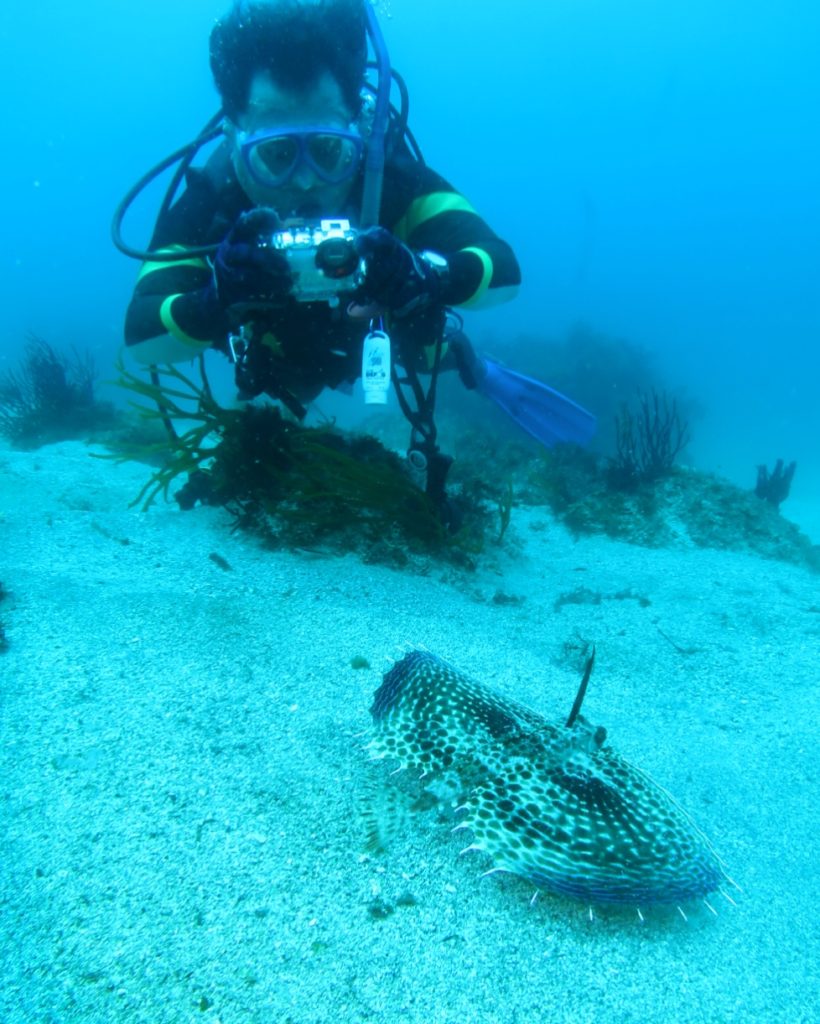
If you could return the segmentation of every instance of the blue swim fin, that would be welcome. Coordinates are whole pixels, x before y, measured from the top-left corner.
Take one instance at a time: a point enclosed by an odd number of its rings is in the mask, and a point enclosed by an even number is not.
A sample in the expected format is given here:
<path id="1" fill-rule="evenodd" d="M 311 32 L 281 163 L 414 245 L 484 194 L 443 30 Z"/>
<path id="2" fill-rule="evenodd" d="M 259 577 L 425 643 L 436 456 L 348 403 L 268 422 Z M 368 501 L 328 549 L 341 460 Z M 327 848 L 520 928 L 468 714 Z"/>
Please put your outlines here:
<path id="1" fill-rule="evenodd" d="M 477 390 L 491 399 L 522 428 L 547 447 L 568 442 L 584 445 L 590 441 L 596 430 L 596 417 L 571 400 L 543 383 L 507 368 L 485 356 L 480 356 L 486 372 L 478 382 Z"/>

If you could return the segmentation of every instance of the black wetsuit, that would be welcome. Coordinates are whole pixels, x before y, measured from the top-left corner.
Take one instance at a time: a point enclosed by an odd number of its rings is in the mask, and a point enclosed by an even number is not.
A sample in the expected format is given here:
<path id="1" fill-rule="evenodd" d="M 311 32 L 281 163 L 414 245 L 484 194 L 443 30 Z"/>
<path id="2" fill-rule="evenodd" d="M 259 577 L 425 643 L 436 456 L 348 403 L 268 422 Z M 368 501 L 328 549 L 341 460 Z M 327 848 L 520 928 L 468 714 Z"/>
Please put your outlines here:
<path id="1" fill-rule="evenodd" d="M 449 272 L 444 304 L 476 309 L 512 297 L 521 278 L 514 253 L 444 179 L 403 150 L 386 161 L 380 222 L 415 251 L 430 250 L 448 258 Z M 309 402 L 325 387 L 335 388 L 360 376 L 362 343 L 366 325 L 347 316 L 345 298 L 334 309 L 326 302 L 303 303 L 293 299 L 280 309 L 267 311 L 250 325 L 257 348 L 257 372 L 265 378 L 258 388 L 296 404 Z M 178 261 L 144 263 L 127 313 L 125 342 L 136 359 L 147 364 L 179 362 L 213 346 L 225 350 L 228 332 L 238 325 L 226 314 L 201 301 L 213 273 L 206 259 L 181 254 Z M 254 207 L 238 183 L 225 141 L 213 155 L 206 168 L 189 172 L 185 191 L 158 224 L 150 247 L 167 251 L 220 243 L 241 213 Z M 435 346 L 443 319 L 441 309 L 428 310 L 389 327 L 403 352 L 411 345 L 423 360 L 425 348 Z M 352 190 L 347 211 L 333 211 L 333 216 L 345 216 L 356 226 L 363 183 L 360 179 Z"/>

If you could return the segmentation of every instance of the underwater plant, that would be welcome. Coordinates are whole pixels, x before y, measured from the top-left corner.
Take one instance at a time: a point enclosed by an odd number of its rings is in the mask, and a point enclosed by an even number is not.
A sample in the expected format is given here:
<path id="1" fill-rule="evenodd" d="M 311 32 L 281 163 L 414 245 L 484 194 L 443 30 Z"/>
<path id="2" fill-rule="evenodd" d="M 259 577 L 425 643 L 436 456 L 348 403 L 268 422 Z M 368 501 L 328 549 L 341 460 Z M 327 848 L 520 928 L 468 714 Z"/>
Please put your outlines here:
<path id="1" fill-rule="evenodd" d="M 115 419 L 114 406 L 97 400 L 95 393 L 96 372 L 91 354 L 74 352 L 71 356 L 59 353 L 44 339 L 34 334 L 28 334 L 20 368 L 5 373 L 0 379 L 0 434 L 17 447 L 32 448 L 46 443 L 73 438 L 93 430 L 111 425 Z"/>
<path id="2" fill-rule="evenodd" d="M 149 479 L 132 503 L 147 510 L 160 494 L 168 500 L 170 485 L 184 474 L 194 475 L 213 458 L 213 450 L 219 438 L 239 414 L 237 410 L 225 409 L 214 399 L 201 358 L 200 367 L 201 384 L 196 383 L 172 365 L 153 368 L 151 381 L 127 369 L 120 357 L 116 365 L 119 376 L 116 384 L 144 401 L 131 403 L 141 420 L 152 432 L 159 423 L 167 429 L 155 439 L 143 441 L 138 438 L 122 440 L 116 443 L 114 458 L 118 460 L 160 461 L 160 467 Z M 179 433 L 179 426 L 186 428 Z"/>
<path id="3" fill-rule="evenodd" d="M 459 539 L 449 537 L 433 502 L 407 475 L 404 460 L 371 437 L 342 434 L 332 423 L 307 428 L 285 419 L 276 405 L 249 405 L 239 408 L 225 408 L 216 402 L 201 364 L 199 384 L 171 365 L 158 368 L 149 382 L 118 363 L 119 384 L 153 406 L 138 405 L 139 414 L 147 421 L 162 420 L 172 427 L 164 441 L 148 445 L 123 445 L 114 457 L 120 460 L 164 456 L 162 463 L 133 501 L 146 509 L 161 495 L 168 499 L 171 485 L 186 480 L 174 496 L 182 509 L 192 509 L 197 503 L 224 506 L 233 517 L 235 527 L 258 533 L 267 543 L 307 546 L 335 537 L 354 549 L 384 545 L 391 549 L 389 560 L 396 560 L 396 549 L 404 545 L 427 552 L 458 547 Z M 470 526 L 475 531 L 478 516 L 472 517 Z"/>
<path id="4" fill-rule="evenodd" d="M 665 392 L 659 392 L 653 389 L 650 394 L 639 392 L 637 412 L 624 404 L 616 419 L 616 455 L 611 459 L 610 481 L 615 488 L 633 488 L 642 482 L 653 481 L 670 474 L 676 458 L 690 440 L 687 422 L 680 417 L 676 401 Z"/>
<path id="5" fill-rule="evenodd" d="M 688 468 L 675 470 L 662 477 L 627 488 L 612 487 L 611 470 L 605 460 L 574 446 L 558 446 L 534 462 L 528 484 L 517 493 L 520 501 L 532 505 L 545 504 L 574 535 L 604 534 L 612 538 L 647 547 L 672 547 L 685 546 L 750 552 L 765 558 L 800 565 L 815 573 L 820 572 L 820 549 L 796 525 L 785 519 L 771 502 L 762 501 L 751 492 L 715 476 Z"/>
<path id="6" fill-rule="evenodd" d="M 777 459 L 773 472 L 769 473 L 767 466 L 763 464 L 757 467 L 757 478 L 755 490 L 755 495 L 777 508 L 789 496 L 791 484 L 796 470 L 796 462 L 792 461 L 784 470 L 784 463 L 782 459 Z"/>

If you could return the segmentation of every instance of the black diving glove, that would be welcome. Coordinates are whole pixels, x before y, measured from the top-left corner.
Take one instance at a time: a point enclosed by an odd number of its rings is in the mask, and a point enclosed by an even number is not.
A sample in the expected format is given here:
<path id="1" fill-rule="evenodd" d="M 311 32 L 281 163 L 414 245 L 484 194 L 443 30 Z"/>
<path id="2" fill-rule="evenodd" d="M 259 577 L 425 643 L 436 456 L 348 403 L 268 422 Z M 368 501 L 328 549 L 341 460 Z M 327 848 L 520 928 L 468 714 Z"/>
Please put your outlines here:
<path id="1" fill-rule="evenodd" d="M 415 253 L 388 230 L 382 227 L 375 227 L 358 234 L 355 244 L 357 252 L 364 262 L 364 278 L 356 294 L 356 302 L 362 305 L 376 304 L 400 319 L 436 304 L 443 305 L 447 276 L 447 262 L 443 257 L 432 253 Z"/>
<path id="2" fill-rule="evenodd" d="M 293 280 L 287 258 L 283 252 L 266 243 L 282 225 L 274 209 L 259 208 L 240 215 L 231 231 L 219 246 L 214 258 L 213 279 L 216 295 L 222 308 L 267 308 L 284 306 L 290 297 Z"/>

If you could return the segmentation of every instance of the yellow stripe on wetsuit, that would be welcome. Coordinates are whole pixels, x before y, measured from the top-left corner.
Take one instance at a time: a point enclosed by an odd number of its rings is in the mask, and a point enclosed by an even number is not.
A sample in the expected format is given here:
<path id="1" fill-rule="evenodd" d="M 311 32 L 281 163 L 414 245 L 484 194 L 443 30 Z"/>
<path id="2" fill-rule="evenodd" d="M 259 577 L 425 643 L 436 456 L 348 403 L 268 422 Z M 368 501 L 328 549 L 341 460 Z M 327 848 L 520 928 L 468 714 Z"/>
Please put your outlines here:
<path id="1" fill-rule="evenodd" d="M 189 266 L 199 269 L 208 270 L 208 263 L 202 257 L 184 257 L 177 260 L 170 260 L 162 261 L 150 260 L 143 263 L 138 276 L 139 282 L 147 275 L 165 269 Z M 172 246 L 156 251 L 160 253 L 172 253 L 176 251 L 185 252 L 184 246 Z"/>
<path id="2" fill-rule="evenodd" d="M 180 297 L 181 292 L 169 296 L 162 301 L 159 311 L 159 316 L 162 324 L 168 333 L 182 342 L 196 348 L 199 352 L 210 346 L 210 342 L 195 338 L 189 335 L 180 328 L 173 317 L 172 306 L 175 300 Z"/>
<path id="3" fill-rule="evenodd" d="M 396 236 L 406 241 L 418 227 L 439 215 L 448 212 L 460 212 L 478 215 L 474 207 L 461 194 L 450 192 L 434 192 L 418 198 L 412 202 L 403 216 L 394 226 L 393 231 Z M 494 268 L 492 257 L 481 248 L 470 246 L 458 251 L 472 253 L 480 259 L 483 269 L 481 281 L 470 298 L 458 304 L 462 309 L 480 305 L 491 284 Z"/>
<path id="4" fill-rule="evenodd" d="M 481 281 L 470 298 L 459 304 L 461 308 L 471 308 L 481 304 L 490 286 L 492 280 L 494 269 L 493 261 L 488 253 L 482 249 L 474 246 L 464 248 L 459 252 L 472 253 L 480 259 L 483 269 Z"/>
<path id="5" fill-rule="evenodd" d="M 405 213 L 393 227 L 393 232 L 398 238 L 407 241 L 415 230 L 420 226 L 435 217 L 446 212 L 457 211 L 478 214 L 473 206 L 461 195 L 451 192 L 433 192 L 415 199 L 410 205 Z"/>

